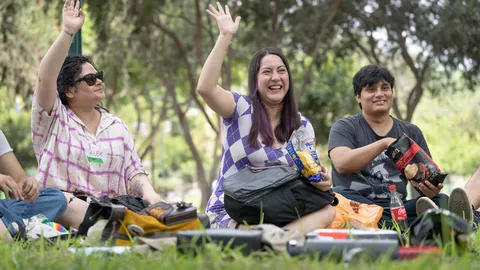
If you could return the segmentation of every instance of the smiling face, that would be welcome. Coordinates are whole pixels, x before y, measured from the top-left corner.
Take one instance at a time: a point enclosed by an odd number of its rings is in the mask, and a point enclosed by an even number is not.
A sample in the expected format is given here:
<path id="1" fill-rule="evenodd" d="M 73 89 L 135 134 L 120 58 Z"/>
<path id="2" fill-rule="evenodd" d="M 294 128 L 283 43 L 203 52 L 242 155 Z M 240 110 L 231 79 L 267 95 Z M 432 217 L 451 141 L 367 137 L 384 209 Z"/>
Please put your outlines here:
<path id="1" fill-rule="evenodd" d="M 103 81 L 97 78 L 94 84 L 90 86 L 85 80 L 78 81 L 66 94 L 69 100 L 69 105 L 78 104 L 82 106 L 87 106 L 91 105 L 93 108 L 97 104 L 104 99 L 105 95 L 104 90 L 104 85 Z M 84 78 L 85 75 L 90 74 L 96 74 L 97 70 L 89 63 L 84 63 L 82 66 L 82 71 L 76 80 L 80 78 Z"/>
<path id="2" fill-rule="evenodd" d="M 359 95 L 356 95 L 356 99 L 358 103 L 360 103 L 362 107 L 362 111 L 368 115 L 381 115 L 388 114 L 392 106 L 393 96 L 393 92 L 392 88 L 390 84 L 384 80 L 382 80 L 370 86 L 363 87 Z"/>
<path id="3" fill-rule="evenodd" d="M 280 104 L 283 100 L 289 89 L 289 74 L 287 68 L 284 63 L 280 57 L 274 54 L 267 54 L 262 58 L 260 62 L 260 66 L 257 75 L 257 79 L 258 91 L 261 101 L 266 105 L 274 106 Z"/>

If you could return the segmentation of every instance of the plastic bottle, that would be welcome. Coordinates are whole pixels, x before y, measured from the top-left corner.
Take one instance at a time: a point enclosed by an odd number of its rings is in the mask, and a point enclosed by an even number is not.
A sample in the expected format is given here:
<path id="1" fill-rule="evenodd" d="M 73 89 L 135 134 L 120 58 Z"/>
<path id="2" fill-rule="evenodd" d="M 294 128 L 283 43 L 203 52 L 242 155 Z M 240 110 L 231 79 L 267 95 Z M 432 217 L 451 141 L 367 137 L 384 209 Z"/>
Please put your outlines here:
<path id="1" fill-rule="evenodd" d="M 395 221 L 398 225 L 401 231 L 404 231 L 409 227 L 408 222 L 406 210 L 404 206 L 403 202 L 400 197 L 400 195 L 397 191 L 395 185 L 391 185 L 387 188 L 389 188 L 391 194 L 390 195 L 390 212 L 392 217 L 392 221 Z"/>

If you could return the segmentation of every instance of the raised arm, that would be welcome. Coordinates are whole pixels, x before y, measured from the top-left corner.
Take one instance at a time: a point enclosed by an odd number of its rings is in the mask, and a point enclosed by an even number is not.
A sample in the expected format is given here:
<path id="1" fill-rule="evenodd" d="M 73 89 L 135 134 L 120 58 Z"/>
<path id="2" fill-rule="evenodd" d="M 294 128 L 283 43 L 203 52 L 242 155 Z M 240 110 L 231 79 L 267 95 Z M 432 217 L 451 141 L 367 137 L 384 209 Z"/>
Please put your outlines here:
<path id="1" fill-rule="evenodd" d="M 235 103 L 233 95 L 228 91 L 217 85 L 221 70 L 222 64 L 226 54 L 232 38 L 237 31 L 240 21 L 240 17 L 236 17 L 234 22 L 227 5 L 224 10 L 221 5 L 217 2 L 218 11 L 211 4 L 206 12 L 216 20 L 219 30 L 219 36 L 214 47 L 208 57 L 201 71 L 197 87 L 197 91 L 202 97 L 210 108 L 224 118 L 229 118 L 232 114 L 235 107 Z"/>
<path id="2" fill-rule="evenodd" d="M 63 10 L 63 14 L 62 29 L 59 35 L 47 52 L 40 64 L 35 92 L 36 92 L 36 98 L 40 106 L 50 114 L 51 111 L 55 103 L 57 96 L 56 84 L 58 76 L 71 44 L 76 33 L 82 26 L 86 17 L 80 7 L 80 0 L 67 0 L 64 5 Z M 76 1 L 78 3 L 74 6 Z"/>

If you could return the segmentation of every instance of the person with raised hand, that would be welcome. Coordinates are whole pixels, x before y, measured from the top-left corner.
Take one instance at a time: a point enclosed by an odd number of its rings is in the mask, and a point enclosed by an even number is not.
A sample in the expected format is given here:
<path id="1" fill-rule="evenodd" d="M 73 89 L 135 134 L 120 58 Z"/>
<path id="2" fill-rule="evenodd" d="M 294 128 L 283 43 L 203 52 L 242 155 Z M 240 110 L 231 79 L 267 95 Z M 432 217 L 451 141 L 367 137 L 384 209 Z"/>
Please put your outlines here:
<path id="1" fill-rule="evenodd" d="M 248 83 L 249 95 L 245 96 L 224 89 L 218 85 L 222 64 L 232 39 L 238 30 L 241 18 L 237 16 L 234 21 L 227 6 L 223 7 L 217 2 L 217 9 L 211 4 L 206 12 L 218 23 L 219 35 L 216 42 L 201 71 L 197 87 L 197 91 L 211 109 L 223 118 L 222 155 L 219 175 L 216 187 L 208 203 L 206 210 L 212 228 L 242 228 L 244 225 L 232 219 L 225 210 L 222 186 L 225 179 L 238 172 L 247 165 L 255 167 L 263 167 L 277 164 L 281 164 L 293 166 L 293 162 L 286 149 L 286 144 L 293 131 L 303 125 L 306 129 L 310 138 L 315 139 L 315 135 L 311 123 L 298 112 L 294 96 L 292 79 L 288 63 L 285 57 L 279 50 L 272 48 L 265 48 L 257 52 L 251 60 L 248 75 Z M 294 219 L 283 227 L 290 229 L 301 229 L 307 231 L 327 227 L 333 220 L 335 216 L 335 209 L 328 203 L 316 212 Z M 324 168 L 321 175 L 326 179 L 315 186 L 319 189 L 326 192 L 331 192 L 331 181 Z"/>
<path id="2" fill-rule="evenodd" d="M 89 56 L 66 56 L 75 35 L 85 22 L 86 14 L 80 7 L 79 1 L 67 0 L 63 8 L 62 28 L 57 38 L 41 61 L 32 107 L 31 116 L 32 139 L 38 163 L 38 179 L 43 187 L 55 187 L 63 191 L 69 202 L 67 210 L 59 221 L 64 226 L 78 228 L 88 207 L 87 203 L 78 199 L 74 199 L 72 193 L 82 193 L 99 197 L 103 195 L 111 196 L 130 195 L 141 197 L 152 204 L 162 200 L 150 183 L 137 152 L 132 135 L 119 117 L 111 114 L 100 105 L 104 97 L 104 72 L 98 70 Z"/>

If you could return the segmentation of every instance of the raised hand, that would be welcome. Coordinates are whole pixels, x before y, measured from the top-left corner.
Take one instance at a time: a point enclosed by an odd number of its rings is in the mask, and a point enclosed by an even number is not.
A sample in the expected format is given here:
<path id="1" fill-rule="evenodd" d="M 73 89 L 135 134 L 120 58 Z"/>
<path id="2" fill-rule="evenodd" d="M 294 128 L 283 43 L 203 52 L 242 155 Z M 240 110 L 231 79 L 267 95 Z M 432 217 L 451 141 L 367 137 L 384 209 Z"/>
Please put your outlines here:
<path id="1" fill-rule="evenodd" d="M 233 36 L 237 32 L 238 28 L 241 18 L 237 16 L 234 22 L 227 5 L 225 5 L 225 11 L 219 2 L 217 2 L 218 11 L 214 6 L 210 4 L 208 9 L 206 11 L 210 16 L 216 20 L 219 29 L 220 35 L 227 36 Z"/>
<path id="2" fill-rule="evenodd" d="M 80 7 L 80 0 L 67 0 L 64 5 L 63 12 L 63 30 L 64 30 L 69 33 L 73 34 L 77 32 L 82 26 L 84 23 L 85 19 L 85 15 Z M 74 5 L 76 1 L 76 6 L 74 6 Z"/>

